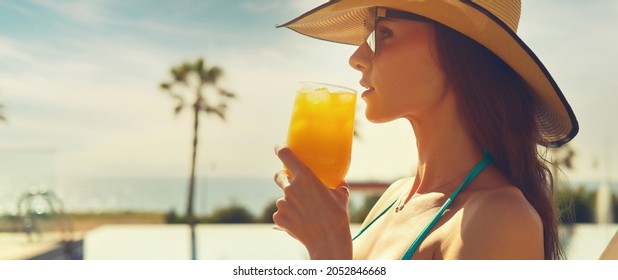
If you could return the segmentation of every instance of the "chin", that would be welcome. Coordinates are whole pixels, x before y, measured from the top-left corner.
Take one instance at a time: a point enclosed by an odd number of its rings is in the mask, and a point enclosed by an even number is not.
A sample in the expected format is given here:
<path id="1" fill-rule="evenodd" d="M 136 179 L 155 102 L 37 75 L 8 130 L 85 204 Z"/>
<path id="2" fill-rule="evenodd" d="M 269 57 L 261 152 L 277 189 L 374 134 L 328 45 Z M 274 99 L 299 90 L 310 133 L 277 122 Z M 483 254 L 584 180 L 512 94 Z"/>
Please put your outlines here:
<path id="1" fill-rule="evenodd" d="M 384 123 L 389 122 L 393 120 L 393 118 L 389 118 L 389 117 L 382 114 L 376 114 L 376 112 L 372 112 L 371 110 L 367 109 L 365 112 L 365 116 L 367 120 L 373 123 Z"/>

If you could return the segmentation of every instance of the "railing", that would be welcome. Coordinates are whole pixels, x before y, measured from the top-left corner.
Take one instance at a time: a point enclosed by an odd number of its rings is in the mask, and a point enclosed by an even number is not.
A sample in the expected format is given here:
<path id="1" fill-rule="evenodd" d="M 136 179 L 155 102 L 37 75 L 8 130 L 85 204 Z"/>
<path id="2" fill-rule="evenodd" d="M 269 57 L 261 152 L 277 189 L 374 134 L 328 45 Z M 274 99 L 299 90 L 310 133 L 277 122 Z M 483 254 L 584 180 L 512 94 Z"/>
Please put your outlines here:
<path id="1" fill-rule="evenodd" d="M 43 232 L 54 232 L 59 234 L 59 246 L 56 250 L 54 259 L 62 258 L 67 259 L 82 259 L 81 246 L 76 246 L 82 242 L 75 239 L 73 224 L 69 215 L 65 212 L 63 203 L 53 191 L 43 190 L 33 187 L 19 198 L 17 204 L 18 213 L 17 218 L 21 223 L 21 230 L 27 235 L 28 241 L 32 243 L 43 240 Z"/>

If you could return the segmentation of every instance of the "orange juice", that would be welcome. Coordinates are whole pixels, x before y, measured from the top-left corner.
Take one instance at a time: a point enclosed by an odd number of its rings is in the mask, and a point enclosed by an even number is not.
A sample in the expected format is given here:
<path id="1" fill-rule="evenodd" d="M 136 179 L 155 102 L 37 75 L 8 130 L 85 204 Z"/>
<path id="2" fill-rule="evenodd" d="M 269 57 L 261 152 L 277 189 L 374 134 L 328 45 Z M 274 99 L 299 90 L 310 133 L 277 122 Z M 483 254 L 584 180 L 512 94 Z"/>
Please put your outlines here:
<path id="1" fill-rule="evenodd" d="M 318 88 L 302 87 L 297 93 L 291 119 L 287 140 L 287 145 L 295 154 L 305 164 L 318 176 L 322 183 L 331 188 L 335 188 L 342 182 L 350 166 L 352 141 L 354 131 L 356 96 L 355 91 L 350 89 L 336 88 L 332 86 L 317 84 Z"/>

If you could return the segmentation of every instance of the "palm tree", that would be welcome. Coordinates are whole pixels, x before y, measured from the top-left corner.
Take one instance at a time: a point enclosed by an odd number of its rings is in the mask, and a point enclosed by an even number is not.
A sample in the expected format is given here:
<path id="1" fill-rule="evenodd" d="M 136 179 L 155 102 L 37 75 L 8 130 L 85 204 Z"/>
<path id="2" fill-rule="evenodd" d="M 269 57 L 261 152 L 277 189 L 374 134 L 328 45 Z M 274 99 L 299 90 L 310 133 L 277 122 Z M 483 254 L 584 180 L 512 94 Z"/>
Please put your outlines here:
<path id="1" fill-rule="evenodd" d="M 551 153 L 550 163 L 552 174 L 552 178 L 555 188 L 553 191 L 553 198 L 558 208 L 558 220 L 564 224 L 565 228 L 564 234 L 561 238 L 561 243 L 564 248 L 566 248 L 570 245 L 574 231 L 573 226 L 573 220 L 575 213 L 576 204 L 577 202 L 572 195 L 574 193 L 568 185 L 568 181 L 562 181 L 559 174 L 564 173 L 563 170 L 575 170 L 574 159 L 576 156 L 576 150 L 568 143 L 560 147 L 556 148 L 550 148 L 549 150 Z"/>
<path id="2" fill-rule="evenodd" d="M 201 57 L 194 62 L 185 62 L 171 69 L 172 81 L 160 83 L 160 88 L 176 101 L 175 114 L 178 115 L 187 107 L 191 108 L 194 117 L 192 151 L 187 207 L 187 221 L 190 226 L 191 234 L 192 259 L 196 259 L 195 230 L 196 219 L 193 206 L 195 187 L 195 169 L 198 141 L 199 121 L 200 113 L 203 112 L 207 115 L 214 115 L 225 121 L 226 117 L 227 101 L 235 98 L 235 94 L 220 87 L 217 83 L 223 75 L 223 70 L 217 66 L 208 67 Z M 208 89 L 216 94 L 218 100 L 209 100 L 205 94 Z M 183 94 L 192 94 L 192 99 L 191 103 L 187 103 Z"/>
<path id="3" fill-rule="evenodd" d="M 2 105 L 0 105 L 0 121 L 3 122 L 7 122 L 7 120 L 4 115 L 4 111 L 3 113 L 4 106 Z"/>
<path id="4" fill-rule="evenodd" d="M 554 177 L 554 182 L 559 188 L 562 183 L 560 180 L 559 175 L 564 170 L 574 170 L 574 159 L 576 155 L 575 149 L 568 143 L 558 148 L 551 148 L 551 162 L 552 174 Z"/>
<path id="5" fill-rule="evenodd" d="M 571 171 L 575 169 L 574 163 L 574 159 L 576 156 L 576 152 L 569 142 L 557 148 L 550 148 L 549 150 L 551 153 L 550 161 L 550 165 L 552 173 L 552 178 L 555 186 L 554 193 L 554 200 L 558 203 L 564 203 L 559 201 L 558 200 L 558 191 L 563 188 L 568 188 L 569 186 L 568 180 L 566 181 L 562 179 L 564 175 L 564 170 L 569 170 Z"/>

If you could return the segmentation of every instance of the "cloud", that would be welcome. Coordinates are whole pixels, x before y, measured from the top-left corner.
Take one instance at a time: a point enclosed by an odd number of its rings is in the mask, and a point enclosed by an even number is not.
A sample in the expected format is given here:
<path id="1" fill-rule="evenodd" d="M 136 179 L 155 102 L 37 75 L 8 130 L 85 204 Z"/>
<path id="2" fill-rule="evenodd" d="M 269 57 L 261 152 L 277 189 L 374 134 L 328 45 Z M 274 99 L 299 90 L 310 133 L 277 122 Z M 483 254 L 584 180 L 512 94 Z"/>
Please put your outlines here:
<path id="1" fill-rule="evenodd" d="M 26 45 L 19 42 L 10 38 L 0 36 L 0 57 L 9 61 L 14 61 L 31 64 L 35 62 L 35 59 L 28 53 Z"/>
<path id="2" fill-rule="evenodd" d="M 15 12 L 23 16 L 29 16 L 33 15 L 33 12 L 28 9 L 14 3 L 7 1 L 0 1 L 0 6 L 2 6 Z"/>
<path id="3" fill-rule="evenodd" d="M 241 4 L 242 8 L 248 11 L 258 13 L 263 13 L 273 11 L 275 11 L 281 8 L 281 4 L 280 1 L 272 1 L 268 2 L 245 2 Z"/>
<path id="4" fill-rule="evenodd" d="M 168 61 L 176 60 L 174 52 L 154 46 L 140 40 L 128 40 L 120 41 L 95 36 L 91 37 L 64 41 L 60 44 L 39 44 L 38 48 L 25 48 L 21 56 L 29 58 L 25 70 L 5 72 L 0 78 L 3 95 L 2 102 L 5 106 L 10 125 L 4 138 L 6 143 L 16 143 L 20 145 L 51 146 L 65 151 L 93 147 L 102 141 L 136 131 L 147 129 L 163 118 L 167 120 L 172 117 L 171 106 L 166 97 L 158 90 L 158 82 L 167 77 Z M 19 46 L 27 43 L 13 39 L 12 45 Z"/>
<path id="5" fill-rule="evenodd" d="M 205 30 L 202 28 L 191 26 L 184 26 L 162 23 L 161 18 L 151 19 L 147 17 L 134 17 L 123 15 L 123 13 L 134 13 L 133 9 L 139 5 L 133 6 L 124 12 L 123 8 L 128 8 L 121 2 L 99 1 L 60 0 L 62 1 L 50 0 L 32 0 L 38 5 L 64 18 L 80 23 L 102 27 L 103 26 L 114 26 L 118 25 L 127 28 L 149 32 L 155 34 L 163 35 L 188 36 L 204 36 Z M 188 2 L 176 2 L 173 10 L 166 10 L 171 13 L 181 11 L 187 15 L 196 11 L 211 6 L 210 2 L 203 2 L 196 6 L 192 4 L 188 7 Z M 153 5 L 157 9 L 164 10 L 170 8 L 162 3 L 153 3 L 148 1 L 143 5 Z M 182 14 L 177 14 L 176 17 L 182 17 Z M 165 16 L 173 17 L 166 13 Z M 75 26 L 77 30 L 81 26 Z M 29 15 L 32 16 L 31 10 Z M 22 8 L 22 10 L 29 11 Z"/>
<path id="6" fill-rule="evenodd" d="M 69 0 L 31 0 L 36 4 L 42 7 L 58 14 L 62 16 L 81 23 L 94 24 L 106 23 L 110 21 L 109 12 L 103 5 L 106 1 L 93 0 L 89 1 Z"/>
<path id="7" fill-rule="evenodd" d="M 209 30 L 202 28 L 190 26 L 176 26 L 159 22 L 152 20 L 142 20 L 121 19 L 113 21 L 115 22 L 113 23 L 123 26 L 136 29 L 151 32 L 149 33 L 159 34 L 159 36 L 167 35 L 180 36 L 208 36 Z"/>
<path id="8" fill-rule="evenodd" d="M 274 11 L 289 10 L 295 12 L 305 12 L 328 1 L 326 0 L 273 0 L 269 1 L 251 2 L 246 2 L 242 3 L 242 7 L 247 10 L 258 13 L 262 13 Z"/>
<path id="9" fill-rule="evenodd" d="M 327 2 L 329 2 L 325 0 L 299 0 L 295 1 L 290 1 L 291 6 L 297 11 L 300 12 L 306 12 L 318 6 Z"/>

